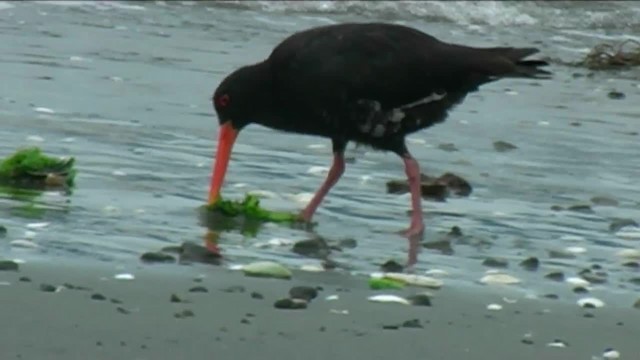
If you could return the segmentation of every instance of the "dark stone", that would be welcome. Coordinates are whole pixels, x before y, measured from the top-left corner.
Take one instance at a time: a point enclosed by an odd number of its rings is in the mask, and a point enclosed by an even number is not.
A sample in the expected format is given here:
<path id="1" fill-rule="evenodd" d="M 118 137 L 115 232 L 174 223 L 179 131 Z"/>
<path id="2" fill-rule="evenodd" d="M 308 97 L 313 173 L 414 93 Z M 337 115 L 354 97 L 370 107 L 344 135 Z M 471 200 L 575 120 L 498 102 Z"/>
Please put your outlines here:
<path id="1" fill-rule="evenodd" d="M 243 293 L 247 290 L 246 289 L 244 286 L 240 285 L 234 285 L 229 287 L 221 289 L 221 291 L 229 293 Z"/>
<path id="2" fill-rule="evenodd" d="M 640 277 L 635 277 L 630 279 L 629 278 L 629 282 L 635 285 L 636 285 L 640 286 Z"/>
<path id="3" fill-rule="evenodd" d="M 591 198 L 591 202 L 595 205 L 602 206 L 618 206 L 619 202 L 616 200 L 612 198 L 601 196 L 595 196 Z"/>
<path id="4" fill-rule="evenodd" d="M 449 152 L 453 152 L 458 151 L 458 149 L 455 145 L 454 143 L 442 143 L 438 145 L 438 148 L 441 150 Z"/>
<path id="5" fill-rule="evenodd" d="M 175 294 L 172 294 L 170 297 L 170 302 L 175 303 L 181 303 L 182 301 L 182 299 Z"/>
<path id="6" fill-rule="evenodd" d="M 425 306 L 429 307 L 432 306 L 431 297 L 426 294 L 417 294 L 409 296 L 408 295 L 407 299 L 412 305 L 417 306 Z"/>
<path id="7" fill-rule="evenodd" d="M 423 247 L 428 249 L 440 251 L 442 254 L 447 255 L 451 255 L 455 252 L 454 251 L 451 245 L 451 241 L 449 240 L 437 240 L 439 241 L 435 241 L 427 242 L 423 243 Z"/>
<path id="8" fill-rule="evenodd" d="M 624 218 L 617 218 L 612 220 L 609 226 L 609 230 L 612 232 L 616 232 L 627 226 L 632 226 L 636 227 L 640 226 L 637 222 L 632 219 Z"/>
<path id="9" fill-rule="evenodd" d="M 496 258 L 486 258 L 482 263 L 484 266 L 496 268 L 507 268 L 508 266 L 508 262 L 506 259 Z"/>
<path id="10" fill-rule="evenodd" d="M 19 269 L 19 264 L 13 261 L 9 260 L 4 260 L 0 261 L 0 271 L 18 271 Z"/>
<path id="11" fill-rule="evenodd" d="M 93 293 L 90 298 L 93 300 L 102 301 L 106 300 L 107 298 L 103 295 L 99 293 Z"/>
<path id="12" fill-rule="evenodd" d="M 521 340 L 522 343 L 526 345 L 533 345 L 534 343 L 535 342 L 531 339 L 529 338 L 525 338 Z"/>
<path id="13" fill-rule="evenodd" d="M 622 265 L 629 268 L 635 269 L 639 269 L 640 267 L 640 263 L 635 261 L 629 261 L 622 264 Z"/>
<path id="14" fill-rule="evenodd" d="M 551 280 L 558 281 L 560 282 L 565 280 L 565 276 L 563 272 L 559 271 L 556 271 L 549 273 L 544 277 Z"/>
<path id="15" fill-rule="evenodd" d="M 590 205 L 582 204 L 578 204 L 567 207 L 569 208 L 566 209 L 570 211 L 578 212 L 586 214 L 591 214 L 595 213 L 591 207 Z"/>
<path id="16" fill-rule="evenodd" d="M 188 292 L 195 293 L 207 293 L 208 291 L 209 290 L 205 287 L 201 286 L 197 286 L 189 289 Z"/>
<path id="17" fill-rule="evenodd" d="M 299 241 L 294 244 L 292 248 L 292 252 L 303 256 L 312 258 L 323 259 L 327 258 L 331 251 L 330 247 L 325 240 L 319 237 L 310 239 Z"/>
<path id="18" fill-rule="evenodd" d="M 436 179 L 425 174 L 421 174 L 421 193 L 423 198 L 436 201 L 445 201 L 450 192 L 458 196 L 467 196 L 471 193 L 472 188 L 468 182 L 459 176 L 452 173 L 446 173 Z M 388 193 L 397 194 L 403 194 L 409 192 L 409 187 L 407 179 L 401 180 L 392 180 L 386 183 Z"/>
<path id="19" fill-rule="evenodd" d="M 547 294 L 543 296 L 546 298 L 555 300 L 559 299 L 559 296 L 557 294 Z"/>
<path id="20" fill-rule="evenodd" d="M 21 282 L 30 282 L 32 281 L 29 277 L 23 276 L 24 277 L 20 277 L 19 280 Z"/>
<path id="21" fill-rule="evenodd" d="M 620 100 L 625 98 L 627 96 L 623 93 L 618 91 L 613 90 L 615 91 L 611 91 L 607 94 L 608 98 L 616 100 Z"/>
<path id="22" fill-rule="evenodd" d="M 183 264 L 194 263 L 192 262 L 216 265 L 220 265 L 222 260 L 222 256 L 218 253 L 211 251 L 205 247 L 191 242 L 184 242 L 181 246 L 179 253 L 179 262 Z"/>
<path id="23" fill-rule="evenodd" d="M 459 176 L 452 173 L 447 172 L 441 176 L 436 180 L 436 183 L 444 185 L 456 195 L 459 196 L 466 196 L 470 195 L 472 191 L 472 187 L 466 180 Z"/>
<path id="24" fill-rule="evenodd" d="M 548 254 L 550 258 L 555 259 L 574 259 L 576 256 L 572 253 L 559 250 L 548 250 Z"/>
<path id="25" fill-rule="evenodd" d="M 343 249 L 353 249 L 357 247 L 357 241 L 354 239 L 343 239 L 338 242 L 338 246 Z"/>
<path id="26" fill-rule="evenodd" d="M 634 302 L 633 307 L 636 309 L 640 309 L 640 298 Z"/>
<path id="27" fill-rule="evenodd" d="M 50 284 L 41 284 L 40 286 L 40 290 L 44 292 L 54 292 L 56 291 L 56 287 Z"/>
<path id="28" fill-rule="evenodd" d="M 289 309 L 293 310 L 298 309 L 306 309 L 307 307 L 307 301 L 299 299 L 294 299 L 287 298 L 278 300 L 274 303 L 274 307 L 278 309 Z"/>
<path id="29" fill-rule="evenodd" d="M 510 143 L 503 141 L 495 141 L 493 144 L 494 149 L 498 152 L 506 152 L 514 150 L 518 148 L 518 147 Z"/>
<path id="30" fill-rule="evenodd" d="M 257 299 L 264 299 L 264 296 L 260 293 L 253 291 L 255 292 L 251 292 L 250 296 L 252 297 L 250 298 Z"/>
<path id="31" fill-rule="evenodd" d="M 110 301 L 111 303 L 116 304 L 121 304 L 124 303 L 120 300 L 115 298 L 111 298 Z"/>
<path id="32" fill-rule="evenodd" d="M 603 272 L 594 272 L 589 269 L 585 269 L 585 270 L 580 271 L 579 276 L 588 281 L 594 284 L 602 284 L 607 282 L 607 274 Z"/>
<path id="33" fill-rule="evenodd" d="M 578 286 L 573 289 L 574 294 L 575 293 L 580 294 L 588 293 L 589 291 L 585 287 L 581 286 Z"/>
<path id="34" fill-rule="evenodd" d="M 310 302 L 317 297 L 318 293 L 316 289 L 312 287 L 304 286 L 296 286 L 289 289 L 289 294 L 292 299 L 299 299 L 307 301 L 305 302 Z"/>
<path id="35" fill-rule="evenodd" d="M 397 325 L 383 325 L 382 328 L 386 330 L 397 330 L 401 327 Z"/>
<path id="36" fill-rule="evenodd" d="M 244 318 L 242 318 L 240 322 L 242 324 L 251 324 L 251 323 L 248 319 Z"/>
<path id="37" fill-rule="evenodd" d="M 174 256 L 167 254 L 159 252 L 147 252 L 143 254 L 142 254 L 140 258 L 142 262 L 149 263 L 174 263 L 176 260 Z"/>
<path id="38" fill-rule="evenodd" d="M 183 318 L 194 317 L 195 315 L 193 311 L 188 309 L 186 309 L 174 314 L 174 317 L 177 318 Z"/>
<path id="39" fill-rule="evenodd" d="M 447 235 L 453 237 L 459 237 L 463 236 L 463 234 L 459 226 L 453 226 Z"/>
<path id="40" fill-rule="evenodd" d="M 2 225 L 0 225 L 0 237 L 5 237 L 8 231 L 6 227 Z"/>
<path id="41" fill-rule="evenodd" d="M 565 209 L 562 206 L 558 205 L 552 205 L 550 208 L 551 210 L 556 211 L 561 211 Z"/>
<path id="42" fill-rule="evenodd" d="M 383 272 L 387 272 L 400 273 L 404 271 L 404 266 L 393 260 L 388 260 L 380 266 L 380 267 Z"/>
<path id="43" fill-rule="evenodd" d="M 587 318 L 593 318 L 596 316 L 592 313 L 586 313 L 582 315 L 584 316 L 582 317 Z"/>
<path id="44" fill-rule="evenodd" d="M 535 271 L 539 268 L 540 264 L 539 258 L 535 257 L 530 257 L 520 262 L 520 264 L 519 265 L 526 270 L 531 271 Z"/>
<path id="45" fill-rule="evenodd" d="M 117 307 L 116 310 L 118 313 L 125 314 L 125 315 L 130 314 L 130 311 L 122 307 Z"/>
<path id="46" fill-rule="evenodd" d="M 410 319 L 412 320 L 407 320 L 403 322 L 402 327 L 409 328 L 423 328 L 422 324 L 421 324 L 419 319 Z"/>

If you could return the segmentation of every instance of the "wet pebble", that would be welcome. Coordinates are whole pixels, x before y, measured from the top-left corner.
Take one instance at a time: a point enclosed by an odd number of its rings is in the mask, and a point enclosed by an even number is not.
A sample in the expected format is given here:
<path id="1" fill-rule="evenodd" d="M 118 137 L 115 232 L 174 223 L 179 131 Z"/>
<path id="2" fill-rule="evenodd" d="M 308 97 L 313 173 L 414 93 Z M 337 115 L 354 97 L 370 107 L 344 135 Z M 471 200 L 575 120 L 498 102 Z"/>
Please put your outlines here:
<path id="1" fill-rule="evenodd" d="M 496 268 L 504 268 L 508 267 L 508 262 L 506 259 L 498 258 L 492 258 L 492 257 L 484 260 L 482 263 L 484 266 Z"/>
<path id="2" fill-rule="evenodd" d="M 584 287 L 590 285 L 590 282 L 587 280 L 583 278 L 579 277 L 569 277 L 564 280 L 568 283 L 568 284 L 578 286 Z"/>
<path id="3" fill-rule="evenodd" d="M 103 301 L 106 300 L 106 297 L 103 295 L 99 293 L 93 293 L 90 298 L 93 300 L 99 301 Z"/>
<path id="4" fill-rule="evenodd" d="M 250 297 L 251 295 L 251 298 L 260 300 L 263 299 L 264 299 L 264 295 L 263 295 L 260 293 L 253 291 L 255 292 L 251 292 Z"/>
<path id="5" fill-rule="evenodd" d="M 640 263 L 635 261 L 629 261 L 622 264 L 625 267 L 635 269 L 639 269 L 640 267 Z"/>
<path id="6" fill-rule="evenodd" d="M 140 258 L 142 262 L 149 263 L 172 263 L 176 262 L 176 258 L 174 256 L 160 252 L 147 252 L 142 254 Z"/>
<path id="7" fill-rule="evenodd" d="M 496 311 L 502 310 L 502 305 L 493 303 L 495 304 L 491 304 L 487 305 L 487 310 Z"/>
<path id="8" fill-rule="evenodd" d="M 306 309 L 307 307 L 307 301 L 300 299 L 296 299 L 287 298 L 278 300 L 274 303 L 274 307 L 278 309 L 288 309 L 292 310 L 301 309 Z"/>
<path id="9" fill-rule="evenodd" d="M 325 240 L 319 237 L 315 238 L 309 239 L 296 242 L 292 247 L 291 251 L 299 255 L 312 258 L 323 259 L 327 258 L 331 252 L 331 248 Z"/>
<path id="10" fill-rule="evenodd" d="M 513 284 L 517 284 L 521 282 L 521 280 L 513 276 L 507 274 L 501 273 L 492 273 L 486 275 L 480 279 L 480 282 L 486 284 L 501 284 L 506 285 Z"/>
<path id="11" fill-rule="evenodd" d="M 221 265 L 221 255 L 213 252 L 201 245 L 190 242 L 185 242 L 181 244 L 178 250 L 179 256 L 179 262 L 184 264 L 193 263 L 199 263 L 215 265 Z"/>
<path id="12" fill-rule="evenodd" d="M 2 225 L 0 225 L 0 237 L 5 237 L 8 231 L 6 227 Z"/>
<path id="13" fill-rule="evenodd" d="M 555 339 L 555 340 L 547 344 L 548 347 L 552 347 L 563 348 L 567 347 L 569 345 L 565 341 L 557 339 Z"/>
<path id="14" fill-rule="evenodd" d="M 619 202 L 615 199 L 609 197 L 601 196 L 595 196 L 590 199 L 591 201 L 594 205 L 603 206 L 618 206 Z"/>
<path id="15" fill-rule="evenodd" d="M 39 288 L 41 292 L 54 292 L 56 291 L 56 287 L 50 284 L 43 283 L 45 284 L 41 284 Z"/>
<path id="16" fill-rule="evenodd" d="M 589 291 L 588 289 L 582 286 L 578 286 L 574 288 L 571 290 L 575 293 L 580 294 L 588 293 Z"/>
<path id="17" fill-rule="evenodd" d="M 564 250 L 548 250 L 548 254 L 550 258 L 555 259 L 573 259 L 576 257 L 575 254 L 568 252 Z"/>
<path id="18" fill-rule="evenodd" d="M 206 287 L 202 286 L 196 286 L 189 289 L 188 292 L 193 293 L 207 293 L 208 291 L 208 289 Z"/>
<path id="19" fill-rule="evenodd" d="M 411 303 L 406 299 L 402 297 L 396 295 L 384 294 L 378 294 L 380 295 L 375 295 L 368 297 L 368 300 L 372 302 L 387 303 L 393 303 L 407 305 L 411 305 Z"/>
<path id="20" fill-rule="evenodd" d="M 604 272 L 598 271 L 600 272 L 594 272 L 588 269 L 583 270 L 585 271 L 580 272 L 580 276 L 584 279 L 593 284 L 602 284 L 607 282 L 607 274 Z"/>
<path id="21" fill-rule="evenodd" d="M 621 100 L 625 98 L 626 96 L 623 92 L 612 90 L 614 91 L 611 91 L 607 94 L 608 98 L 616 100 Z"/>
<path id="22" fill-rule="evenodd" d="M 34 249 L 39 247 L 37 244 L 29 240 L 19 239 L 15 240 L 11 240 L 9 244 L 13 247 L 27 249 Z"/>
<path id="23" fill-rule="evenodd" d="M 639 298 L 634 302 L 633 307 L 633 308 L 638 309 L 640 310 L 640 298 Z"/>
<path id="24" fill-rule="evenodd" d="M 452 152 L 459 151 L 459 150 L 454 143 L 442 143 L 438 145 L 438 149 L 449 152 Z"/>
<path id="25" fill-rule="evenodd" d="M 567 207 L 567 210 L 586 214 L 593 214 L 595 213 L 591 207 L 590 205 L 582 204 L 578 204 Z"/>
<path id="26" fill-rule="evenodd" d="M 607 350 L 606 348 L 602 355 L 603 359 L 619 359 L 621 355 L 620 354 L 619 352 L 611 348 L 608 348 Z"/>
<path id="27" fill-rule="evenodd" d="M 555 281 L 557 281 L 561 282 L 565 280 L 565 276 L 563 272 L 559 271 L 553 271 L 555 272 L 551 272 L 545 275 L 545 278 Z"/>
<path id="28" fill-rule="evenodd" d="M 609 226 L 609 230 L 612 232 L 616 232 L 622 229 L 622 228 L 631 226 L 634 227 L 638 227 L 640 226 L 635 220 L 626 218 L 617 218 L 612 220 Z"/>
<path id="29" fill-rule="evenodd" d="M 317 297 L 318 292 L 315 288 L 306 286 L 294 286 L 289 291 L 289 296 L 293 299 L 301 299 L 309 302 Z"/>
<path id="30" fill-rule="evenodd" d="M 411 319 L 403 322 L 402 327 L 407 328 L 423 328 L 423 326 L 421 323 L 419 319 Z"/>
<path id="31" fill-rule="evenodd" d="M 425 306 L 429 307 L 432 306 L 431 297 L 430 295 L 426 294 L 415 294 L 408 297 L 407 298 L 411 305 L 416 306 Z"/>
<path id="32" fill-rule="evenodd" d="M 292 275 L 291 271 L 282 265 L 278 263 L 269 261 L 260 261 L 245 265 L 242 270 L 246 276 L 259 277 L 264 277 L 284 279 L 290 279 Z"/>
<path id="33" fill-rule="evenodd" d="M 526 270 L 531 271 L 535 271 L 539 268 L 540 264 L 539 258 L 535 257 L 530 257 L 520 262 L 520 266 Z"/>
<path id="34" fill-rule="evenodd" d="M 549 294 L 545 294 L 544 297 L 550 299 L 555 300 L 559 299 L 559 296 L 557 294 L 553 294 L 551 293 Z"/>
<path id="35" fill-rule="evenodd" d="M 240 285 L 234 285 L 224 288 L 222 288 L 221 291 L 229 293 L 243 293 L 247 290 L 246 289 L 244 286 Z"/>
<path id="36" fill-rule="evenodd" d="M 577 301 L 577 303 L 580 307 L 587 308 L 599 308 L 604 307 L 605 303 L 601 300 L 593 297 L 588 297 L 590 298 L 582 298 Z"/>
<path id="37" fill-rule="evenodd" d="M 1 260 L 0 263 L 0 271 L 18 271 L 19 269 L 19 265 L 17 262 L 9 260 Z"/>
<path id="38" fill-rule="evenodd" d="M 503 141 L 495 141 L 493 144 L 494 149 L 498 152 L 505 152 L 514 150 L 518 148 L 517 146 L 507 142 Z"/>
<path id="39" fill-rule="evenodd" d="M 135 278 L 136 277 L 132 274 L 126 273 L 121 273 L 123 274 L 118 274 L 114 276 L 114 279 L 119 280 L 134 280 Z"/>
<path id="40" fill-rule="evenodd" d="M 400 273 L 404 271 L 404 266 L 400 264 L 394 260 L 388 260 L 388 261 L 381 265 L 380 267 L 382 272 L 395 272 Z"/>
<path id="41" fill-rule="evenodd" d="M 184 301 L 176 294 L 171 294 L 170 298 L 170 302 L 173 303 L 180 303 Z"/>
<path id="42" fill-rule="evenodd" d="M 174 317 L 180 319 L 192 317 L 196 316 L 195 315 L 195 314 L 192 310 L 186 309 L 184 310 L 183 310 L 174 314 Z"/>
<path id="43" fill-rule="evenodd" d="M 20 277 L 19 280 L 21 282 L 30 282 L 32 281 L 31 278 L 30 278 L 26 276 L 22 276 L 24 277 Z"/>

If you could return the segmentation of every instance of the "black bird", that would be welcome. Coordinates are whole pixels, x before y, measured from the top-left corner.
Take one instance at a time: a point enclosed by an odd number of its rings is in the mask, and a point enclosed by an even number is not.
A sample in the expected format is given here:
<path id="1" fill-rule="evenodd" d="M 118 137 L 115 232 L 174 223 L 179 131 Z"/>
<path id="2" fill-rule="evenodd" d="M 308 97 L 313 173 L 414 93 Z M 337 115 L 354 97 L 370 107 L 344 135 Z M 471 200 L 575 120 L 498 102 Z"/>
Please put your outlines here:
<path id="1" fill-rule="evenodd" d="M 524 60 L 528 56 L 538 52 L 536 48 L 493 47 L 481 48 L 446 43 L 411 27 L 381 23 L 347 23 L 313 28 L 293 34 L 276 46 L 268 58 L 258 63 L 242 67 L 228 75 L 216 89 L 212 99 L 220 124 L 218 144 L 209 197 L 210 204 L 218 200 L 234 142 L 240 130 L 252 122 L 286 132 L 320 136 L 331 139 L 334 156 L 327 178 L 300 216 L 303 220 L 310 221 L 320 203 L 345 170 L 344 151 L 349 142 L 367 145 L 378 150 L 393 152 L 402 158 L 410 187 L 412 211 L 410 227 L 402 233 L 409 237 L 423 233 L 419 164 L 411 155 L 405 143 L 406 135 L 444 121 L 452 108 L 463 101 L 467 94 L 477 91 L 481 85 L 503 78 L 545 78 L 551 74 L 537 67 L 549 64 L 540 60 Z"/>

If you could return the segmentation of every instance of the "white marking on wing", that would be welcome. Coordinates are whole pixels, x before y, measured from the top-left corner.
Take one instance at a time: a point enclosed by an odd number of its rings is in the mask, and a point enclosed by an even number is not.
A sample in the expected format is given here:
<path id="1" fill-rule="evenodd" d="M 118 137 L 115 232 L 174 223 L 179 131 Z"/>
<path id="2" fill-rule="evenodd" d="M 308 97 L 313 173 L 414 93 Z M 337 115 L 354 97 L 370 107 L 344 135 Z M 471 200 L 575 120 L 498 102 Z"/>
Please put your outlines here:
<path id="1" fill-rule="evenodd" d="M 405 109 L 420 105 L 425 104 L 436 101 L 438 101 L 446 97 L 447 93 L 446 92 L 442 94 L 434 93 L 433 93 L 426 97 L 408 104 L 399 107 L 399 109 Z"/>

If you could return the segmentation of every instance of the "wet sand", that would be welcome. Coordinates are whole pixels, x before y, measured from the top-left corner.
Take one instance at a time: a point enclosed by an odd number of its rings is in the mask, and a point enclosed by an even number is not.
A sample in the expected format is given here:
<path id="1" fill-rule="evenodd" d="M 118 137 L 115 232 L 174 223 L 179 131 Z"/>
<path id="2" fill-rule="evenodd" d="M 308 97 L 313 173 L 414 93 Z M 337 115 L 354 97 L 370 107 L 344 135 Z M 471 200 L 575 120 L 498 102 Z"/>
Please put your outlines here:
<path id="1" fill-rule="evenodd" d="M 292 280 L 245 277 L 241 272 L 213 266 L 189 265 L 133 265 L 125 269 L 109 263 L 48 263 L 30 262 L 20 265 L 19 271 L 0 271 L 0 295 L 2 299 L 0 349 L 1 359 L 300 359 L 557 359 L 570 360 L 600 358 L 606 348 L 614 348 L 626 359 L 638 358 L 640 351 L 636 337 L 629 334 L 640 334 L 639 309 L 606 307 L 597 309 L 583 309 L 563 299 L 529 299 L 515 297 L 505 288 L 490 286 L 475 289 L 447 286 L 433 291 L 432 306 L 416 306 L 367 302 L 367 297 L 375 293 L 393 293 L 404 296 L 425 291 L 419 288 L 385 291 L 367 289 L 367 279 L 336 272 L 319 273 L 295 272 Z M 300 285 L 322 288 L 306 309 L 294 310 L 275 309 L 274 301 L 288 297 L 289 288 Z M 136 277 L 132 280 L 116 280 L 113 275 L 129 272 Z M 499 303 L 504 307 L 498 311 L 486 310 L 489 303 Z M 45 291 L 65 284 L 72 286 L 53 293 Z M 548 346 L 555 340 L 563 341 L 567 347 Z M 518 302 L 509 303 L 502 300 L 505 293 Z M 195 287 L 205 288 L 208 292 L 189 292 Z M 329 295 L 338 295 L 338 300 L 325 300 Z"/>

